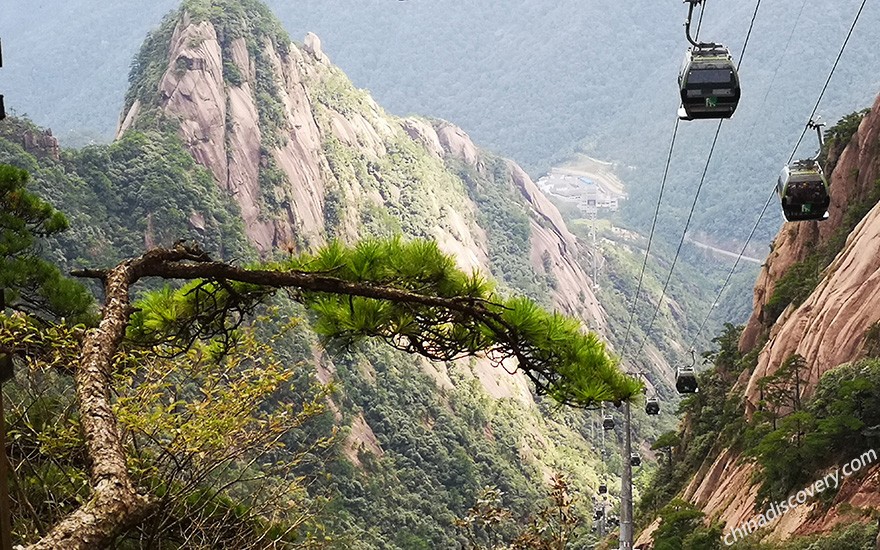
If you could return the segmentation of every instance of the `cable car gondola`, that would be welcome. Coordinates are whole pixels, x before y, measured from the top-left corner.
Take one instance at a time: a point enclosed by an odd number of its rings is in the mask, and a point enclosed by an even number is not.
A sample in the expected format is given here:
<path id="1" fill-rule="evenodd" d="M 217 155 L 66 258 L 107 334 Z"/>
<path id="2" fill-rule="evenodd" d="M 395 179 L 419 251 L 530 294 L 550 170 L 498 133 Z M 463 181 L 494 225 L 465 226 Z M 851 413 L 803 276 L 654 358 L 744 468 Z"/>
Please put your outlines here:
<path id="1" fill-rule="evenodd" d="M 607 494 L 607 484 L 603 483 L 601 483 L 598 490 L 599 494 Z"/>
<path id="2" fill-rule="evenodd" d="M 697 393 L 698 389 L 697 380 L 693 366 L 682 366 L 677 368 L 676 377 L 676 388 L 679 393 L 686 394 Z"/>
<path id="3" fill-rule="evenodd" d="M 637 467 L 641 465 L 641 460 L 639 454 L 635 453 L 631 453 L 630 461 L 631 465 Z"/>
<path id="4" fill-rule="evenodd" d="M 784 167 L 778 179 L 777 186 L 777 194 L 780 200 L 786 221 L 820 221 L 828 218 L 828 208 L 830 204 L 829 185 L 821 165 L 816 157 L 797 161 Z M 820 152 L 822 145 L 822 136 L 821 129 L 824 125 L 811 120 L 808 124 L 809 128 L 816 129 L 819 136 Z"/>
<path id="5" fill-rule="evenodd" d="M 689 11 L 685 24 L 686 36 L 692 47 L 688 49 L 679 73 L 678 82 L 680 91 L 681 103 L 679 118 L 683 120 L 706 119 L 719 119 L 730 118 L 736 109 L 741 95 L 740 84 L 737 69 L 729 50 L 721 44 L 697 42 L 691 35 L 690 28 L 694 7 L 704 0 L 683 0 L 689 4 Z"/>
<path id="6" fill-rule="evenodd" d="M 647 415 L 658 415 L 660 411 L 659 400 L 655 397 L 651 397 L 653 398 L 648 398 L 645 407 L 645 411 Z"/>
<path id="7" fill-rule="evenodd" d="M 737 70 L 728 49 L 719 44 L 700 44 L 688 49 L 678 79 L 681 98 L 681 106 L 679 110 L 679 118 L 683 120 L 730 118 L 736 110 L 741 93 Z"/>
<path id="8" fill-rule="evenodd" d="M 616 516 L 610 516 L 608 519 L 608 524 L 613 527 L 615 526 L 619 526 L 620 525 L 620 521 L 618 517 Z"/>
<path id="9" fill-rule="evenodd" d="M 780 199 L 786 221 L 820 221 L 828 218 L 827 210 L 830 204 L 829 187 L 822 169 L 818 162 L 810 159 L 795 162 L 783 168 L 777 183 L 777 193 Z"/>
<path id="10" fill-rule="evenodd" d="M 612 430 L 614 427 L 614 422 L 613 417 L 611 414 L 607 414 L 604 416 L 603 423 L 603 429 L 607 431 Z"/>

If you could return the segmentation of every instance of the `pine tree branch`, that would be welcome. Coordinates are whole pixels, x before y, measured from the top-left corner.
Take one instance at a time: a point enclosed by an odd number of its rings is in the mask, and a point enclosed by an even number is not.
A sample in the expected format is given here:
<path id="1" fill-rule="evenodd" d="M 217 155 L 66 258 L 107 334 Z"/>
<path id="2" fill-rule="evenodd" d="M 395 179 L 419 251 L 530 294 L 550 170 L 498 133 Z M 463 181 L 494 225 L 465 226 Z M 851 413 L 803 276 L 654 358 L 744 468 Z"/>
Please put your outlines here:
<path id="1" fill-rule="evenodd" d="M 396 304 L 428 309 L 427 328 L 414 335 L 428 334 L 432 348 L 421 351 L 428 356 L 447 344 L 470 354 L 489 351 L 517 359 L 521 370 L 535 383 L 539 393 L 552 393 L 559 403 L 586 406 L 593 404 L 596 398 L 590 395 L 566 394 L 577 382 L 569 383 L 547 359 L 567 360 L 553 357 L 554 349 L 547 350 L 522 336 L 503 316 L 504 306 L 467 296 L 448 297 L 424 294 L 369 282 L 347 280 L 320 272 L 287 271 L 243 268 L 212 260 L 197 247 L 177 243 L 172 249 L 152 249 L 139 257 L 126 260 L 110 270 L 80 270 L 73 275 L 103 280 L 106 298 L 99 326 L 86 332 L 75 371 L 76 393 L 90 466 L 92 496 L 88 502 L 54 526 L 44 538 L 30 546 L 29 550 L 69 549 L 82 550 L 106 547 L 120 534 L 146 517 L 157 503 L 149 497 L 138 493 L 126 466 L 126 454 L 111 403 L 111 376 L 113 360 L 126 333 L 133 310 L 130 301 L 130 287 L 143 277 L 213 281 L 218 289 L 225 289 L 234 304 L 239 293 L 229 286 L 230 282 L 250 284 L 265 288 L 295 290 L 301 302 L 305 293 L 351 296 L 387 301 Z M 488 330 L 493 340 L 469 340 L 464 343 L 430 328 L 454 322 L 467 322 L 465 326 Z M 616 371 L 603 362 L 596 374 L 617 399 L 633 397 L 620 393 L 636 389 L 624 390 Z M 228 303 L 211 302 L 225 313 L 229 311 Z M 208 323 L 216 320 L 208 311 Z"/>

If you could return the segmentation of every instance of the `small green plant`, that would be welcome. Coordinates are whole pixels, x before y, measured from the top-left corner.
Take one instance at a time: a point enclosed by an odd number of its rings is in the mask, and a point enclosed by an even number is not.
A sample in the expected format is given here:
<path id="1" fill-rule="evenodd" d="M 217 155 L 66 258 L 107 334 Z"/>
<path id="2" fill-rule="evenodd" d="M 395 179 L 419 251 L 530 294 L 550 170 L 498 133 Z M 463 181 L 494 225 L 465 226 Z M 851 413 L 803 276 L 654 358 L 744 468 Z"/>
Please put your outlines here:
<path id="1" fill-rule="evenodd" d="M 863 346 L 863 351 L 866 357 L 872 358 L 876 358 L 880 357 L 880 322 L 876 322 L 869 327 L 870 328 L 866 331 Z"/>

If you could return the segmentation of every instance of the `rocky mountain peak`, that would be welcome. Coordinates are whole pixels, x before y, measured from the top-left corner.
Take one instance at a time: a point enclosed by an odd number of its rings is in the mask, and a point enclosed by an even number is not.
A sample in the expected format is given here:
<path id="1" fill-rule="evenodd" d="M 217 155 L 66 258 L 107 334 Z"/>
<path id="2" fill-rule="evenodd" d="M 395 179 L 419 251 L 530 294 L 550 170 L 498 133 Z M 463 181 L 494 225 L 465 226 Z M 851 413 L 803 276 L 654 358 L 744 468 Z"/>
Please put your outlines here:
<path id="1" fill-rule="evenodd" d="M 518 165 L 480 150 L 463 130 L 448 122 L 415 117 L 401 118 L 386 114 L 366 92 L 355 88 L 341 70 L 330 63 L 316 35 L 309 33 L 301 45 L 288 40 L 275 19 L 255 0 L 234 3 L 229 0 L 190 0 L 148 39 L 131 75 L 132 87 L 118 133 L 156 129 L 174 132 L 200 165 L 209 170 L 216 184 L 237 202 L 249 241 L 264 255 L 314 247 L 331 237 L 345 240 L 398 233 L 434 239 L 466 269 L 479 269 L 520 291 L 541 297 L 599 332 L 606 328 L 605 314 L 592 291 L 592 282 L 578 263 L 579 245 L 556 210 Z M 474 370 L 491 394 L 532 401 L 525 382 L 478 362 Z"/>

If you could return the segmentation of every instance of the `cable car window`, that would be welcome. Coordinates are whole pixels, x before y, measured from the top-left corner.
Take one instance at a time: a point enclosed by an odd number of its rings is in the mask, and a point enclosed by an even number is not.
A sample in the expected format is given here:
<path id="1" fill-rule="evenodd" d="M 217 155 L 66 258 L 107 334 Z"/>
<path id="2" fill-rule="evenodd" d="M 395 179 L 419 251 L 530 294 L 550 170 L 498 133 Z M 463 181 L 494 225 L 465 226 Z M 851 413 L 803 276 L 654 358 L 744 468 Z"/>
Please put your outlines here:
<path id="1" fill-rule="evenodd" d="M 687 83 L 691 84 L 728 83 L 731 82 L 731 71 L 728 69 L 698 69 L 696 70 L 691 70 L 688 75 Z"/>

